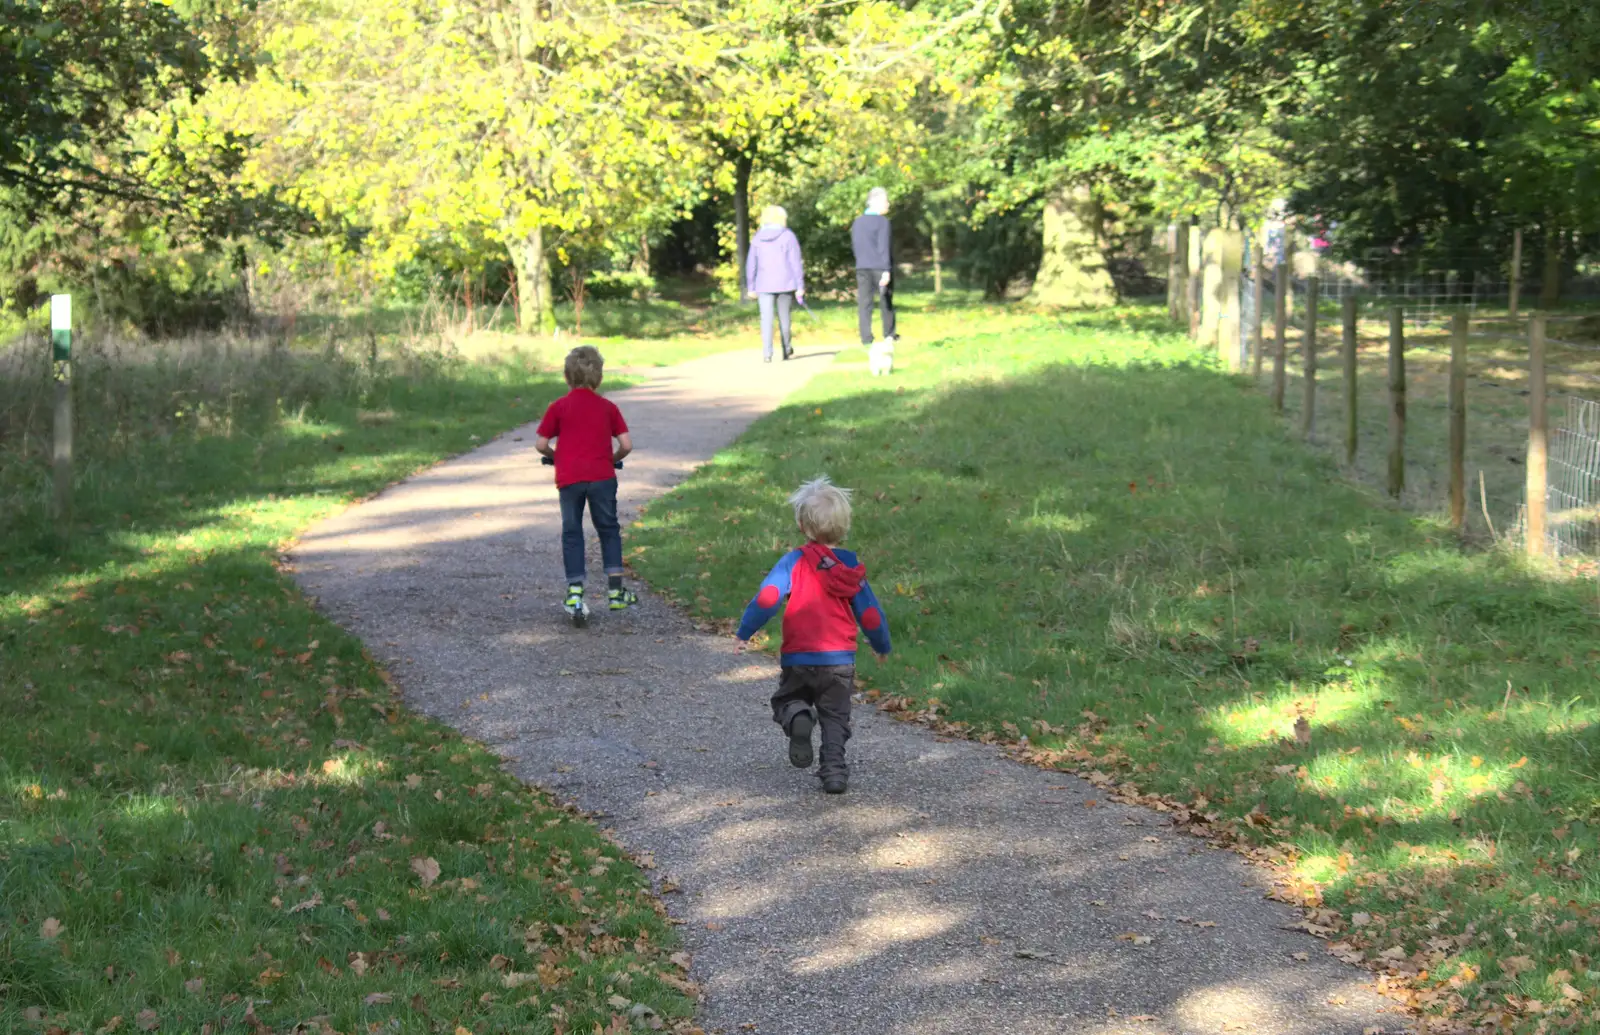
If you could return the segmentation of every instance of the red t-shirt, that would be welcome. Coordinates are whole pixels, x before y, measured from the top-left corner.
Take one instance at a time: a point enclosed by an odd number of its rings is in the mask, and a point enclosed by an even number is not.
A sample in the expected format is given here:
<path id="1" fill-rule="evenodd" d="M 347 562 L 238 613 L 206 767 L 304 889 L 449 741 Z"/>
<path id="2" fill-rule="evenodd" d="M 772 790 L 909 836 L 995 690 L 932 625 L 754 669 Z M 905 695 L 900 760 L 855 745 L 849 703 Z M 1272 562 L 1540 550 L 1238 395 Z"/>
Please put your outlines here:
<path id="1" fill-rule="evenodd" d="M 555 470 L 557 487 L 563 487 L 580 482 L 609 480 L 615 477 L 612 438 L 629 432 L 618 406 L 587 388 L 576 388 L 550 404 L 537 429 L 537 436 L 557 439 Z"/>

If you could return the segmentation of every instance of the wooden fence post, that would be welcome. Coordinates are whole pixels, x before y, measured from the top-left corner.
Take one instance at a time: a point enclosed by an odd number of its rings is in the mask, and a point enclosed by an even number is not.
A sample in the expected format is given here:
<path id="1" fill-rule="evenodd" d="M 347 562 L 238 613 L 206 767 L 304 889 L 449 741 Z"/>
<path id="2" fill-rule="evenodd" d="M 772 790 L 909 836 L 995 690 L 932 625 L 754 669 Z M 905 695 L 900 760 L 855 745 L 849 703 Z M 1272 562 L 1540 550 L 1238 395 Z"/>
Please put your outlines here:
<path id="1" fill-rule="evenodd" d="M 1188 247 L 1189 228 L 1187 223 L 1174 220 L 1169 239 L 1171 249 L 1168 278 L 1168 297 L 1169 315 L 1174 321 L 1186 321 Z"/>
<path id="2" fill-rule="evenodd" d="M 53 517 L 58 538 L 64 541 L 69 538 L 72 508 L 73 460 L 73 426 L 71 380 L 72 369 L 71 356 L 72 332 L 71 295 L 56 295 L 51 298 L 52 375 L 55 386 L 53 460 Z"/>
<path id="3" fill-rule="evenodd" d="M 1403 492 L 1405 467 L 1404 446 L 1406 415 L 1406 387 L 1403 326 L 1404 310 L 1397 306 L 1391 310 L 1390 317 L 1388 370 L 1390 402 L 1388 470 L 1388 493 L 1397 500 Z"/>
<path id="4" fill-rule="evenodd" d="M 1526 522 L 1525 549 L 1530 556 L 1545 556 L 1548 552 L 1546 519 L 1548 480 L 1547 457 L 1548 438 L 1545 354 L 1546 348 L 1546 321 L 1544 315 L 1535 315 L 1531 321 L 1529 334 L 1530 406 L 1529 442 L 1526 463 Z"/>
<path id="5" fill-rule="evenodd" d="M 1286 354 L 1288 271 L 1287 263 L 1279 261 L 1274 270 L 1275 300 L 1275 343 L 1273 383 L 1271 396 L 1274 412 L 1283 413 L 1286 384 Z"/>
<path id="6" fill-rule="evenodd" d="M 1345 449 L 1347 465 L 1354 465 L 1358 448 L 1358 315 L 1357 298 L 1353 292 L 1345 295 L 1343 302 L 1342 350 L 1345 404 Z"/>
<path id="7" fill-rule="evenodd" d="M 1258 247 L 1257 251 L 1252 289 L 1253 297 L 1253 321 L 1250 331 L 1250 346 L 1252 353 L 1252 376 L 1258 382 L 1263 368 L 1264 322 L 1265 279 L 1267 273 L 1263 250 Z"/>
<path id="8" fill-rule="evenodd" d="M 1308 278 L 1306 297 L 1306 322 L 1302 337 L 1304 368 L 1302 430 L 1305 437 L 1310 439 L 1314 433 L 1316 392 L 1318 310 L 1320 298 L 1320 278 L 1314 275 Z"/>
<path id="9" fill-rule="evenodd" d="M 1520 227 L 1514 230 L 1513 255 L 1510 273 L 1509 302 L 1509 315 L 1513 318 L 1518 316 L 1520 296 L 1523 241 L 1523 233 Z"/>
<path id="10" fill-rule="evenodd" d="M 1455 313 L 1452 324 L 1449 384 L 1449 498 L 1451 524 L 1458 535 L 1464 534 L 1466 509 L 1464 461 L 1466 437 L 1466 404 L 1465 391 L 1469 318 L 1466 313 Z"/>
<path id="11" fill-rule="evenodd" d="M 1203 235 L 1197 222 L 1190 222 L 1187 235 L 1187 246 L 1186 313 L 1191 340 L 1198 338 L 1202 309 L 1203 271 Z"/>

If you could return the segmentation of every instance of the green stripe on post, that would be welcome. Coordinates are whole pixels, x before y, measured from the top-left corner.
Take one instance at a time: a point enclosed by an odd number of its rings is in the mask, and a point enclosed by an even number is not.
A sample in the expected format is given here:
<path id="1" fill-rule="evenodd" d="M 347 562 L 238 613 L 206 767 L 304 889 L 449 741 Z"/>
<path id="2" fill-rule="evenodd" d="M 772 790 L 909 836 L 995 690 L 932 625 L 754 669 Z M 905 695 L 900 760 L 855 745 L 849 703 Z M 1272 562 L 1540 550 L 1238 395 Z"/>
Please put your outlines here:
<path id="1" fill-rule="evenodd" d="M 71 361 L 72 325 L 71 320 L 71 295 L 53 295 L 51 299 L 51 329 L 53 348 L 53 360 L 58 363 Z"/>

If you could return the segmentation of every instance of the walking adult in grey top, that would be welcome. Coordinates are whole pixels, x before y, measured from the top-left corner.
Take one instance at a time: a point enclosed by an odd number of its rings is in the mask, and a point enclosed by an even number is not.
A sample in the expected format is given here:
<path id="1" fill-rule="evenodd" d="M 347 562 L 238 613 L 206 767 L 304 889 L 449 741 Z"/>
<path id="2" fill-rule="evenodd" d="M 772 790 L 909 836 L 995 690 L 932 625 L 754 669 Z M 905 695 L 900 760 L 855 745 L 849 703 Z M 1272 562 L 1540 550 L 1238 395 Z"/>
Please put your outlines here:
<path id="1" fill-rule="evenodd" d="M 887 216 L 889 201 L 887 191 L 881 187 L 873 187 L 869 194 L 865 213 L 854 220 L 851 232 L 857 275 L 858 318 L 861 342 L 864 346 L 873 344 L 872 317 L 874 303 L 881 300 L 883 338 L 892 343 L 896 336 L 896 324 L 892 293 L 892 271 L 891 226 Z"/>
<path id="2" fill-rule="evenodd" d="M 747 257 L 747 291 L 757 296 L 761 317 L 761 329 L 764 360 L 770 363 L 773 357 L 773 328 L 775 316 L 780 331 L 783 359 L 787 360 L 794 354 L 791 345 L 791 312 L 794 299 L 804 303 L 804 279 L 802 254 L 797 238 L 786 226 L 787 214 L 781 206 L 769 206 L 762 211 L 760 226 Z"/>

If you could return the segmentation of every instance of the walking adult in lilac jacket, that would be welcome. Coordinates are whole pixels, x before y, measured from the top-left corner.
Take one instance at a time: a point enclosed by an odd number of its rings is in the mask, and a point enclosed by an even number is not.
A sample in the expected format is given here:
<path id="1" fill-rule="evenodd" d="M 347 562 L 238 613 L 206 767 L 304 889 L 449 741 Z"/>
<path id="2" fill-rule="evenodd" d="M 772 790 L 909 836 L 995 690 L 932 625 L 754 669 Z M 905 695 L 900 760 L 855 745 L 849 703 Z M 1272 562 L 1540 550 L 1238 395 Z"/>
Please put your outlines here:
<path id="1" fill-rule="evenodd" d="M 802 253 L 797 238 L 786 226 L 787 214 L 781 206 L 768 206 L 762 213 L 760 226 L 747 256 L 747 291 L 757 297 L 760 310 L 764 361 L 771 362 L 773 355 L 773 328 L 775 316 L 781 334 L 782 356 L 785 361 L 792 356 L 791 339 L 791 313 L 794 300 L 804 301 L 804 279 Z"/>

